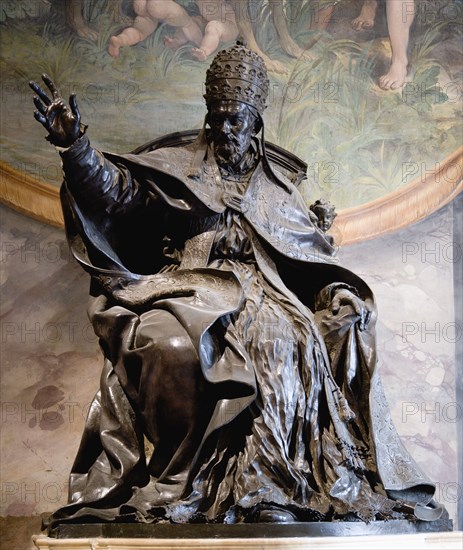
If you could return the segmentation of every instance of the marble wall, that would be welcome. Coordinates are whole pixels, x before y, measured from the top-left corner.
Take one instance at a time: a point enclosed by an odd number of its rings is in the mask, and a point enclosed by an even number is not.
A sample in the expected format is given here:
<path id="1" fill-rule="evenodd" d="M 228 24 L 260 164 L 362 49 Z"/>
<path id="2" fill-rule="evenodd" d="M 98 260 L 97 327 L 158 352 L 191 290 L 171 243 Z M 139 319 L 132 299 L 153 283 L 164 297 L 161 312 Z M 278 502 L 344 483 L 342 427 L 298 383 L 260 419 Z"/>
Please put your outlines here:
<path id="1" fill-rule="evenodd" d="M 456 520 L 459 508 L 460 530 L 462 526 L 462 478 L 457 476 L 462 467 L 461 444 L 463 405 L 461 381 L 463 372 L 462 357 L 462 269 L 461 208 L 463 197 L 425 220 L 406 229 L 378 239 L 342 249 L 340 255 L 342 264 L 361 275 L 375 292 L 378 308 L 377 333 L 379 368 L 395 425 L 406 447 L 425 473 L 437 484 L 437 498 L 446 505 L 452 517 Z"/>
<path id="2" fill-rule="evenodd" d="M 78 446 L 87 408 L 98 385 L 101 359 L 96 340 L 86 315 L 86 304 L 88 292 L 88 277 L 70 257 L 63 230 L 44 225 L 2 207 L 1 213 L 2 237 L 0 268 L 1 278 L 1 338 L 2 342 L 1 363 L 1 516 L 34 516 L 54 509 L 67 500 L 67 478 Z M 18 543 L 18 520 L 10 520 L 5 526 L 12 524 L 11 542 Z M 23 522 L 20 527 L 27 533 L 27 526 Z"/>
<path id="3" fill-rule="evenodd" d="M 53 510 L 66 502 L 68 473 L 78 446 L 87 408 L 97 388 L 101 366 L 101 354 L 85 312 L 89 278 L 70 257 L 63 230 L 42 224 L 2 207 L 1 215 L 1 400 L 1 506 L 2 526 L 17 525 L 19 518 L 30 518 L 30 525 L 37 529 L 37 516 Z M 455 296 L 461 300 L 462 241 L 455 231 L 461 200 L 407 229 L 372 241 L 340 249 L 342 263 L 365 278 L 377 296 L 379 312 L 378 333 L 380 370 L 395 424 L 408 450 L 429 477 L 436 482 L 438 499 L 446 505 L 452 517 L 456 520 L 459 506 L 461 516 L 461 480 L 458 476 L 461 452 L 457 435 L 462 423 L 461 364 L 462 324 L 455 305 Z M 4 519 L 14 515 L 16 523 Z M 461 353 L 458 364 L 455 353 Z"/>

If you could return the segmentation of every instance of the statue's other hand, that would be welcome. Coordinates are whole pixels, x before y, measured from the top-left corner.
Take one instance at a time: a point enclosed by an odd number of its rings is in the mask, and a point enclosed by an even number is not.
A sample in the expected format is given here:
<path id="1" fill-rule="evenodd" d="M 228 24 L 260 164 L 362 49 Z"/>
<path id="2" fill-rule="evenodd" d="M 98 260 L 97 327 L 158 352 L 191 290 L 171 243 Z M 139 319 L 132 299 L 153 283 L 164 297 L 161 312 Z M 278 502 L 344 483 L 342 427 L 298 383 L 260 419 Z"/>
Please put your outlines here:
<path id="1" fill-rule="evenodd" d="M 359 316 L 359 329 L 363 331 L 367 326 L 372 316 L 372 309 L 367 303 L 347 289 L 340 289 L 336 291 L 330 305 L 331 314 L 336 315 L 342 306 L 350 306 L 354 312 Z"/>
<path id="2" fill-rule="evenodd" d="M 68 147 L 74 143 L 77 138 L 81 136 L 81 117 L 75 94 L 70 95 L 68 107 L 53 81 L 45 73 L 42 78 L 51 92 L 52 100 L 36 82 L 30 82 L 29 84 L 33 91 L 37 94 L 34 98 L 34 103 L 37 109 L 34 113 L 34 117 L 42 124 L 49 134 L 47 138 L 52 144 L 63 147 Z"/>

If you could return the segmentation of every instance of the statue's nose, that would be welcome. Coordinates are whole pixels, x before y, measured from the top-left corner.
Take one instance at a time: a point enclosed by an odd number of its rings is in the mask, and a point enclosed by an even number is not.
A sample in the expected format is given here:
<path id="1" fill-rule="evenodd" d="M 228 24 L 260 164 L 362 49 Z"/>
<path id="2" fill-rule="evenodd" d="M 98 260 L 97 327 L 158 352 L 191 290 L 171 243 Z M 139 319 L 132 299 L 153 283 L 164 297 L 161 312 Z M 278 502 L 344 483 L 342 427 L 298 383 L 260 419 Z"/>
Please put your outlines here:
<path id="1" fill-rule="evenodd" d="M 230 123 L 228 119 L 225 119 L 222 123 L 222 133 L 227 134 L 231 133 L 230 132 L 230 130 L 231 126 Z"/>

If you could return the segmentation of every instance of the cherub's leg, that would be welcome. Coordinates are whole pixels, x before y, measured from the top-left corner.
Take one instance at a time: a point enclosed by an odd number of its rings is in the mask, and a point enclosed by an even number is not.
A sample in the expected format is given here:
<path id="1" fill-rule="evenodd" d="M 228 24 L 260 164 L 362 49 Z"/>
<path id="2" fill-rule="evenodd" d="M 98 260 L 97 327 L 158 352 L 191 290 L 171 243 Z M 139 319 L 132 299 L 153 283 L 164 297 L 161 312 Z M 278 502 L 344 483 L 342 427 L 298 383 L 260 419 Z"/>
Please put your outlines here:
<path id="1" fill-rule="evenodd" d="M 414 18 L 416 9 L 414 0 L 387 0 L 386 6 L 388 30 L 391 44 L 392 54 L 391 66 L 387 74 L 383 75 L 379 80 L 380 87 L 386 90 L 391 89 L 397 89 L 403 86 L 407 75 L 408 57 L 407 52 L 409 40 L 410 28 Z"/>
<path id="2" fill-rule="evenodd" d="M 160 20 L 173 27 L 180 27 L 188 41 L 190 41 L 197 45 L 200 44 L 203 36 L 200 28 L 195 19 L 190 16 L 183 7 L 172 0 L 147 0 L 147 11 L 151 18 Z"/>
<path id="3" fill-rule="evenodd" d="M 177 49 L 182 46 L 188 43 L 189 40 L 181 27 L 177 27 L 173 35 L 165 36 L 163 40 L 165 46 L 173 49 Z M 202 29 L 204 26 L 204 22 L 201 16 L 191 16 L 196 22 L 199 28 Z"/>
<path id="4" fill-rule="evenodd" d="M 154 32 L 158 24 L 158 21 L 147 17 L 137 16 L 132 27 L 125 28 L 119 35 L 111 37 L 109 42 L 108 51 L 111 56 L 115 58 L 119 56 L 119 49 L 122 47 L 133 45 L 140 42 Z"/>
<path id="5" fill-rule="evenodd" d="M 207 23 L 205 30 L 204 37 L 199 47 L 200 48 L 192 48 L 192 53 L 198 60 L 203 61 L 216 50 L 221 42 L 233 40 L 238 34 L 238 29 L 236 25 L 233 21 L 224 21 L 214 20 Z"/>
<path id="6" fill-rule="evenodd" d="M 196 0 L 197 5 L 203 19 L 208 21 L 204 30 L 204 36 L 198 48 L 193 48 L 192 53 L 198 60 L 203 61 L 216 50 L 221 42 L 235 39 L 238 35 L 238 29 L 235 19 L 235 13 L 231 5 L 222 0 Z"/>
<path id="7" fill-rule="evenodd" d="M 377 0 L 365 0 L 362 6 L 361 11 L 357 18 L 352 20 L 352 27 L 356 30 L 369 29 L 373 27 L 376 15 L 378 4 Z"/>

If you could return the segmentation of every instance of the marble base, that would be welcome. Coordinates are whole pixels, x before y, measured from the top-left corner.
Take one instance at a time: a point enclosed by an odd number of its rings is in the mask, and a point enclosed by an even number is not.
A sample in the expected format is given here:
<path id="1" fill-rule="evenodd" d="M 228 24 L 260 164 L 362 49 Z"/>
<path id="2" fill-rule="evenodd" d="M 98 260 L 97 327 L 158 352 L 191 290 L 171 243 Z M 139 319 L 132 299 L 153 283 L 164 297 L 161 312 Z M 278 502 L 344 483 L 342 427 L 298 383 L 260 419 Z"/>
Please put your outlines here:
<path id="1" fill-rule="evenodd" d="M 183 524 L 159 523 L 110 523 L 60 524 L 47 534 L 57 539 L 87 538 L 94 537 L 112 538 L 183 539 L 232 539 L 318 537 L 375 536 L 439 532 L 453 532 L 453 525 L 450 519 L 442 518 L 435 521 L 417 521 L 413 522 L 404 520 L 375 521 L 368 524 L 360 521 L 303 522 L 281 523 L 196 524 L 188 523 Z"/>
<path id="2" fill-rule="evenodd" d="M 320 537 L 264 538 L 245 539 L 239 538 L 229 539 L 151 539 L 115 538 L 55 539 L 42 535 L 33 537 L 34 548 L 40 550 L 164 550 L 187 549 L 198 550 L 202 549 L 213 550 L 305 550 L 317 548 L 324 550 L 388 550 L 392 548 L 399 550 L 460 550 L 463 546 L 463 532 L 445 532 L 443 533 L 421 533 L 405 535 L 362 536 L 340 537 Z"/>

